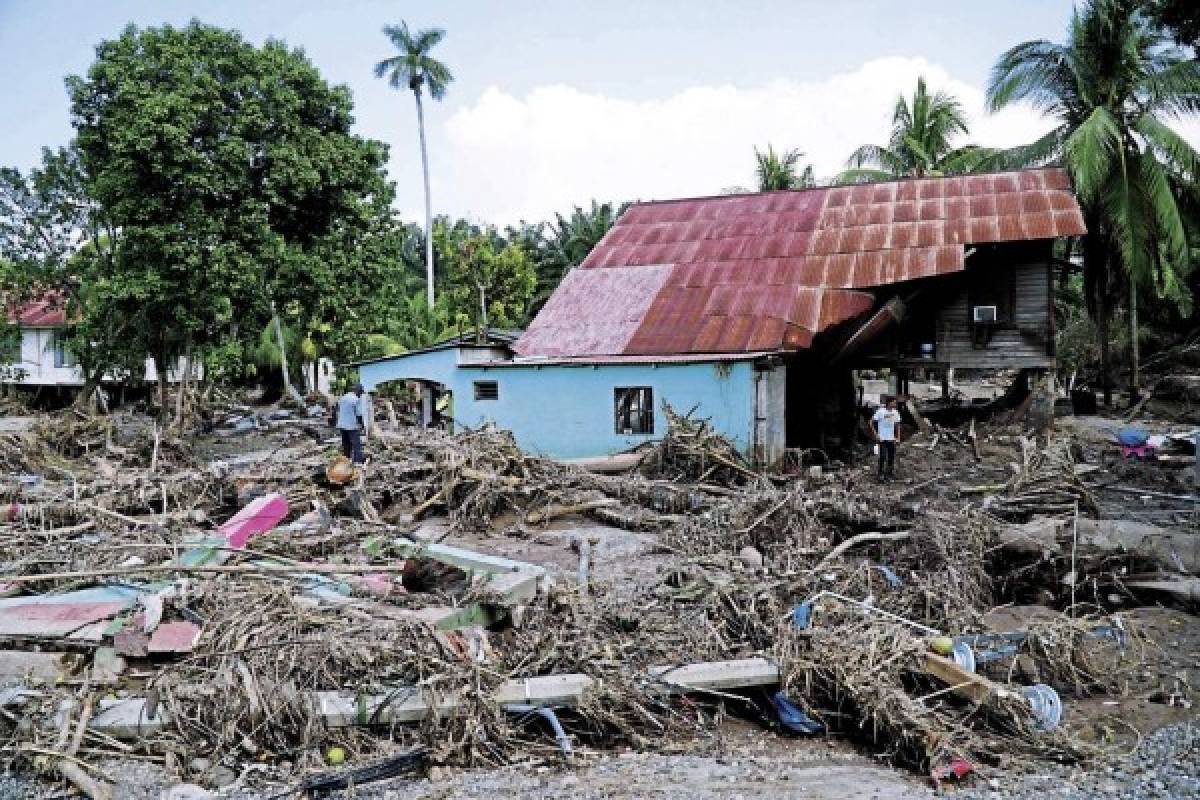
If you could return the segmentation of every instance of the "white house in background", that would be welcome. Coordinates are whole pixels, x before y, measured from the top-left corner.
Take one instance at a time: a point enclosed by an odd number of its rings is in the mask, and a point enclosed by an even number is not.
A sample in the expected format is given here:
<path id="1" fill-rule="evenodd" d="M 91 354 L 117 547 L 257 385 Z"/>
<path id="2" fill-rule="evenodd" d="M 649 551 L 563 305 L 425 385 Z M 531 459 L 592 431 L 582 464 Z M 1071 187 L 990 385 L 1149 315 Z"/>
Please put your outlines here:
<path id="1" fill-rule="evenodd" d="M 306 362 L 302 367 L 305 391 L 310 394 L 330 394 L 335 370 L 335 365 L 333 361 L 322 356 L 315 362 Z"/>
<path id="2" fill-rule="evenodd" d="M 42 299 L 8 310 L 8 323 L 17 326 L 19 337 L 3 342 L 3 350 L 0 354 L 0 383 L 32 387 L 48 386 L 69 388 L 84 386 L 84 375 L 71 353 L 63 346 L 67 312 L 61 300 L 51 295 Z M 144 380 L 148 382 L 158 382 L 158 372 L 153 358 L 147 357 L 145 361 Z M 168 382 L 178 381 L 180 369 L 168 373 Z"/>
<path id="3" fill-rule="evenodd" d="M 27 386 L 83 387 L 84 377 L 72 354 L 64 346 L 63 335 L 65 331 L 66 313 L 62 300 L 50 296 L 9 310 L 7 322 L 18 327 L 19 338 L 0 343 L 0 384 Z M 302 365 L 304 388 L 307 393 L 330 394 L 335 369 L 334 363 L 327 357 Z M 154 358 L 146 357 L 143 379 L 148 383 L 156 383 L 159 377 Z M 184 369 L 181 358 L 167 376 L 168 383 L 177 383 Z M 194 378 L 203 377 L 203 367 L 196 364 Z"/>

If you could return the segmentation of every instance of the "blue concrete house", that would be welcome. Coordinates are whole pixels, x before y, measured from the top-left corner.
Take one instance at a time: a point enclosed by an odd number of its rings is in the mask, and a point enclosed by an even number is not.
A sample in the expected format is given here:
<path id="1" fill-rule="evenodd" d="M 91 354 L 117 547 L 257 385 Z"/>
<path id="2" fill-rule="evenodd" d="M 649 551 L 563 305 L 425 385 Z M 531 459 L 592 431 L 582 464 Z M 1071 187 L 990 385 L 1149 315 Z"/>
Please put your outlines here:
<path id="1" fill-rule="evenodd" d="M 664 405 L 707 419 L 756 463 L 775 464 L 790 447 L 845 448 L 852 441 L 856 422 L 852 369 L 865 366 L 943 370 L 962 367 L 1050 370 L 1054 367 L 1052 240 L 1086 232 L 1066 174 L 1059 168 L 633 204 L 580 266 L 570 271 L 525 333 L 492 333 L 482 342 L 463 336 L 420 351 L 355 364 L 368 392 L 392 381 L 414 381 L 422 390 L 422 423 L 435 424 L 439 405 L 447 407 L 455 427 L 489 425 L 510 430 L 523 449 L 557 458 L 590 458 L 620 453 L 665 434 Z"/>

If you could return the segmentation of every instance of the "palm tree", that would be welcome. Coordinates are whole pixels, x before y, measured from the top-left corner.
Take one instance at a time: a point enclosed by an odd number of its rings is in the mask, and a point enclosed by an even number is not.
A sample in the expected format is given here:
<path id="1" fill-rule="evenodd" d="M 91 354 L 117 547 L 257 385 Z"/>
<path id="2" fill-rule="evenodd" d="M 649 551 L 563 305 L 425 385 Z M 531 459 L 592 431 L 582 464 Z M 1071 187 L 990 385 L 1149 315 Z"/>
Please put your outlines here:
<path id="1" fill-rule="evenodd" d="M 447 66 L 430 55 L 430 51 L 445 38 L 445 31 L 437 27 L 412 33 L 406 23 L 402 22 L 399 26 L 386 25 L 382 30 L 397 50 L 398 54 L 378 62 L 373 69 L 377 78 L 387 76 L 391 87 L 398 89 L 407 88 L 413 92 L 416 104 L 424 181 L 425 207 L 427 301 L 430 308 L 434 305 L 434 277 L 431 203 L 429 173 L 422 98 L 423 89 L 427 89 L 431 99 L 441 100 L 454 77 Z"/>
<path id="2" fill-rule="evenodd" d="M 919 78 L 911 101 L 901 94 L 897 99 L 893 114 L 891 134 L 887 145 L 863 145 L 852 154 L 847 163 L 848 168 L 837 176 L 836 183 L 853 183 L 900 178 L 960 174 L 978 169 L 992 151 L 973 145 L 955 148 L 952 143 L 955 138 L 968 132 L 966 117 L 961 105 L 956 98 L 944 92 L 929 94 L 924 76 Z"/>
<path id="3" fill-rule="evenodd" d="M 1176 193 L 1177 187 L 1195 186 L 1200 174 L 1200 155 L 1166 122 L 1200 111 L 1200 64 L 1169 43 L 1136 3 L 1125 0 L 1090 0 L 1074 13 L 1064 45 L 1041 40 L 1022 43 L 1003 54 L 993 69 L 987 94 L 991 111 L 1024 101 L 1053 119 L 1056 127 L 1033 143 L 1004 152 L 999 158 L 1011 167 L 1060 162 L 1069 170 L 1083 208 L 1088 232 L 1082 244 L 1086 293 L 1101 339 L 1101 376 L 1106 404 L 1111 404 L 1109 327 L 1112 300 L 1123 270 L 1131 322 L 1131 394 L 1138 394 L 1137 288 L 1153 287 L 1159 296 L 1183 305 L 1188 302 L 1186 276 L 1190 265 L 1184 218 Z"/>
<path id="4" fill-rule="evenodd" d="M 804 167 L 803 171 L 797 174 L 797 166 L 805 154 L 795 148 L 777 155 L 769 143 L 765 154 L 755 149 L 756 169 L 758 180 L 758 191 L 771 191 L 810 188 L 816 185 L 811 164 Z"/>

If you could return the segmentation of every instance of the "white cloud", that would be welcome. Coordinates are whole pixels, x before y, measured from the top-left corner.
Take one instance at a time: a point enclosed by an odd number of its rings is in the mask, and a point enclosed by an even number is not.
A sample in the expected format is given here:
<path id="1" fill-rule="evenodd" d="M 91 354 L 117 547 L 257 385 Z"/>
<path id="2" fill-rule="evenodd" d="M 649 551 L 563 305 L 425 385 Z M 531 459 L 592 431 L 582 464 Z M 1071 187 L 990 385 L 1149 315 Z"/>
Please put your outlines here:
<path id="1" fill-rule="evenodd" d="M 587 93 L 565 85 L 544 86 L 518 98 L 496 87 L 488 88 L 475 102 L 455 111 L 434 135 L 440 138 L 435 163 L 435 195 L 445 198 L 442 211 L 500 223 L 542 219 L 593 198 L 618 201 L 716 194 L 729 185 L 753 186 L 753 146 L 802 149 L 820 177 L 835 174 L 858 144 L 885 141 L 896 96 L 911 93 L 919 75 L 925 76 L 932 90 L 946 90 L 958 97 L 970 117 L 973 142 L 1004 147 L 1032 140 L 1049 128 L 1049 122 L 1028 109 L 1016 108 L 993 115 L 984 114 L 982 88 L 953 78 L 941 67 L 918 58 L 891 57 L 869 61 L 855 71 L 813 81 L 778 80 L 762 87 L 698 86 L 661 99 L 632 100 Z"/>

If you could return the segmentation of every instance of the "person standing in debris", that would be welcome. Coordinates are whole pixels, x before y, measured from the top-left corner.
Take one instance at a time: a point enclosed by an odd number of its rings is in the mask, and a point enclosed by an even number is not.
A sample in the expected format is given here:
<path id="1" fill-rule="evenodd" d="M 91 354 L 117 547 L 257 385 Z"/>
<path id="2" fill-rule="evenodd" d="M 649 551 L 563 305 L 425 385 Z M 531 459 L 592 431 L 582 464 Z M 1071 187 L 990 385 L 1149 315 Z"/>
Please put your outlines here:
<path id="1" fill-rule="evenodd" d="M 356 383 L 338 400 L 336 424 L 341 436 L 342 453 L 356 464 L 362 464 L 364 460 L 362 445 L 362 427 L 365 416 L 364 410 L 365 402 L 363 398 L 364 388 L 361 383 Z"/>
<path id="2" fill-rule="evenodd" d="M 880 479 L 894 477 L 897 439 L 897 429 L 901 416 L 896 407 L 896 397 L 888 397 L 884 406 L 879 408 L 875 413 L 872 419 L 872 427 L 878 447 L 878 475 Z"/>

